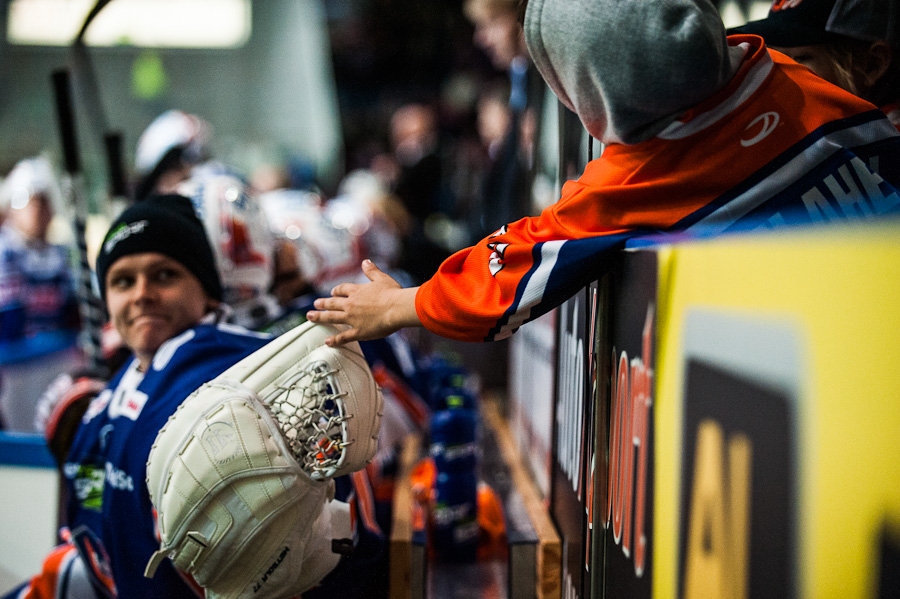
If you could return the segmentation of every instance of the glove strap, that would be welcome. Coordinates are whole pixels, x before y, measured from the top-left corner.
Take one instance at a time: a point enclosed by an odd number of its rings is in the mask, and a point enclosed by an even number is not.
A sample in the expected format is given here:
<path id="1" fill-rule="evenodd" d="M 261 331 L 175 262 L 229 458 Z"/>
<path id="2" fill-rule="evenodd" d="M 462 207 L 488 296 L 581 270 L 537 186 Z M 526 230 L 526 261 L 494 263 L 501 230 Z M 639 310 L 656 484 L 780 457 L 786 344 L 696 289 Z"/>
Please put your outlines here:
<path id="1" fill-rule="evenodd" d="M 194 561 L 204 550 L 208 548 L 208 540 L 202 533 L 195 531 L 187 532 L 186 539 L 189 542 L 185 544 L 181 553 L 178 557 L 179 561 L 183 561 L 192 566 Z M 173 548 L 162 548 L 153 554 L 145 569 L 144 577 L 152 578 L 160 564 L 165 559 L 175 552 Z"/>
<path id="2" fill-rule="evenodd" d="M 333 537 L 331 543 L 331 548 L 332 552 L 340 555 L 352 555 L 355 546 L 351 510 L 349 503 L 336 500 L 332 500 L 325 508 L 331 510 L 332 526 Z"/>
<path id="3" fill-rule="evenodd" d="M 174 551 L 170 548 L 158 550 L 152 554 L 151 558 L 145 569 L 144 576 L 147 578 L 154 578 L 156 571 L 163 560 L 167 558 Z"/>

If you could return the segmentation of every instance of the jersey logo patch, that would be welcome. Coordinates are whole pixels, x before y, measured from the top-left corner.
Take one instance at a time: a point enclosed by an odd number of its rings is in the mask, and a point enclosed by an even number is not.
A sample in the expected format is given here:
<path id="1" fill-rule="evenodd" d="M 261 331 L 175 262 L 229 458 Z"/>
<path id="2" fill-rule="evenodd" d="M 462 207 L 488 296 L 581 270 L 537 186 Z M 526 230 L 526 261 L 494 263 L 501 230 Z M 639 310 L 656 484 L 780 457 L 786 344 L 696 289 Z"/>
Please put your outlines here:
<path id="1" fill-rule="evenodd" d="M 103 489 L 105 481 L 105 468 L 92 464 L 67 464 L 67 475 L 73 476 L 73 487 L 76 498 L 81 505 L 83 509 L 99 513 L 102 509 L 103 497 Z"/>
<path id="2" fill-rule="evenodd" d="M 756 117 L 749 123 L 745 129 L 747 131 L 754 129 L 757 124 L 762 122 L 762 129 L 756 135 L 749 139 L 742 138 L 740 142 L 743 147 L 749 147 L 761 141 L 770 135 L 775 129 L 779 123 L 780 119 L 780 115 L 775 112 L 766 112 Z"/>
<path id="3" fill-rule="evenodd" d="M 509 244 L 495 243 L 489 243 L 488 248 L 492 250 L 489 261 L 489 268 L 492 275 L 495 276 L 502 270 L 505 264 L 504 259 L 505 251 Z"/>
<path id="4" fill-rule="evenodd" d="M 134 421 L 136 421 L 148 399 L 147 394 L 136 389 L 134 389 L 129 392 L 115 392 L 108 408 L 108 413 L 110 418 L 116 418 L 122 416 Z"/>

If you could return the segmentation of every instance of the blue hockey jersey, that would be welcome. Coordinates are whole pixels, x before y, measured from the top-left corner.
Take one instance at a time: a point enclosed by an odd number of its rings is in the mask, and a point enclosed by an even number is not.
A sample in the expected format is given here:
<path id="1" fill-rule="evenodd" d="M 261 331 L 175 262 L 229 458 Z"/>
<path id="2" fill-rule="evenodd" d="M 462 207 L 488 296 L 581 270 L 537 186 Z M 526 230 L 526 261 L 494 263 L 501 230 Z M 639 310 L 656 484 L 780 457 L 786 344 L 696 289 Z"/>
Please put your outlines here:
<path id="1" fill-rule="evenodd" d="M 73 282 L 70 276 L 70 263 L 68 251 L 63 245 L 28 245 L 20 234 L 10 227 L 3 227 L 0 231 L 0 364 L 18 363 L 74 345 L 79 326 L 77 301 Z"/>
<path id="2" fill-rule="evenodd" d="M 199 589 L 190 585 L 166 559 L 152 580 L 143 576 L 145 566 L 159 545 L 152 506 L 146 484 L 146 462 L 152 445 L 160 429 L 183 400 L 198 387 L 268 342 L 272 337 L 228 325 L 204 322 L 169 340 L 158 349 L 148 372 L 139 372 L 136 359 L 125 366 L 88 408 L 64 466 L 67 500 L 67 522 L 76 543 L 88 548 L 91 567 L 114 584 L 118 597 L 133 599 L 196 597 Z"/>

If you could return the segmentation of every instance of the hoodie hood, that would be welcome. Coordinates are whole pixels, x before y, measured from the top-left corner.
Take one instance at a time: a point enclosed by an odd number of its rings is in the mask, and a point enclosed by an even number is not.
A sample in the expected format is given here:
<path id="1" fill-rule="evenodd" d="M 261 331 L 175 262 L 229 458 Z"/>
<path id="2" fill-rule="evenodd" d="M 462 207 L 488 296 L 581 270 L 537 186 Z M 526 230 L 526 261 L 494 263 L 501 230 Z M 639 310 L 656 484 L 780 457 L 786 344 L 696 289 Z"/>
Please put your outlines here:
<path id="1" fill-rule="evenodd" d="M 735 72 L 743 54 L 739 48 L 729 49 L 722 20 L 709 0 L 529 0 L 524 23 L 525 38 L 531 56 L 546 82 L 563 103 L 577 114 L 590 134 L 605 143 L 634 144 L 652 137 L 668 125 L 682 112 L 712 95 L 729 81 Z"/>

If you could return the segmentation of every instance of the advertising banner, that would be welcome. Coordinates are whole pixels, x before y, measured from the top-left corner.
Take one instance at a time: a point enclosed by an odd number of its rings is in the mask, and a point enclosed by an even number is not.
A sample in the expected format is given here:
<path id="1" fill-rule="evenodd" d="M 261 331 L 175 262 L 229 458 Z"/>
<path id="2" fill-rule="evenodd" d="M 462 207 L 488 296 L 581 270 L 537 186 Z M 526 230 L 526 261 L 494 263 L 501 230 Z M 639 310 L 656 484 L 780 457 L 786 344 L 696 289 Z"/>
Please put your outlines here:
<path id="1" fill-rule="evenodd" d="M 682 428 L 679 539 L 679 597 L 689 598 L 773 599 L 795 597 L 796 472 L 797 414 L 801 358 L 793 328 L 749 316 L 739 317 L 696 307 L 687 314 L 683 344 L 684 388 L 682 411 Z"/>
<path id="2" fill-rule="evenodd" d="M 558 310 L 557 344 L 558 348 L 556 388 L 554 414 L 553 449 L 554 463 L 552 477 L 551 513 L 559 532 L 562 543 L 562 571 L 561 576 L 562 594 L 565 599 L 581 599 L 589 596 L 584 579 L 586 511 L 585 461 L 593 445 L 584 442 L 591 429 L 591 397 L 588 391 L 588 354 L 590 346 L 588 327 L 590 304 L 586 289 L 563 304 Z"/>
<path id="3" fill-rule="evenodd" d="M 653 575 L 654 421 L 655 410 L 653 397 L 656 342 L 658 255 L 650 251 L 624 252 L 611 274 L 609 289 L 609 348 L 606 352 L 608 385 L 606 396 L 597 398 L 598 405 L 608 404 L 608 424 L 605 464 L 599 484 L 606 492 L 595 498 L 598 508 L 595 513 L 602 524 L 605 549 L 604 594 L 595 593 L 596 597 L 640 599 L 651 597 Z"/>
<path id="4" fill-rule="evenodd" d="M 508 392 L 509 396 L 509 421 L 521 457 L 529 469 L 542 496 L 549 500 L 550 494 L 551 454 L 556 354 L 556 331 L 557 311 L 555 310 L 523 326 L 509 340 L 510 363 Z"/>
<path id="5" fill-rule="evenodd" d="M 791 597 L 807 599 L 884 598 L 897 591 L 900 556 L 897 532 L 900 519 L 900 345 L 897 341 L 900 333 L 900 236 L 894 223 L 879 227 L 798 230 L 764 236 L 745 236 L 679 244 L 669 250 L 665 269 L 661 269 L 655 414 L 654 517 L 650 541 L 654 598 L 714 598 Z"/>

